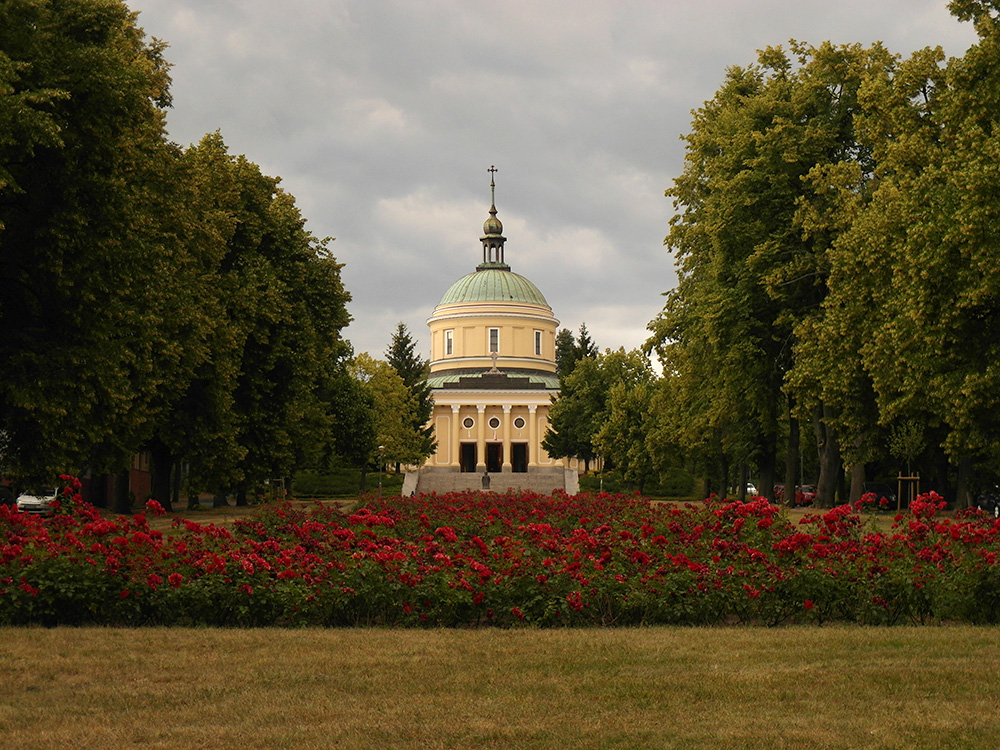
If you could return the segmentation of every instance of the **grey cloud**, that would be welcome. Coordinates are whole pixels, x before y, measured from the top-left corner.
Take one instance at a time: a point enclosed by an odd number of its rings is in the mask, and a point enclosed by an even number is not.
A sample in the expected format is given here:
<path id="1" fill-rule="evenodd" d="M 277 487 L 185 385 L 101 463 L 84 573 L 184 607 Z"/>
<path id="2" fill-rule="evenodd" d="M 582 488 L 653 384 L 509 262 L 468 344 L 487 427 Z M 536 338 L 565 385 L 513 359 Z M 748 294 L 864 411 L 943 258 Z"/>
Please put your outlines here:
<path id="1" fill-rule="evenodd" d="M 539 285 L 564 325 L 574 330 L 585 320 L 601 347 L 638 346 L 674 279 L 671 258 L 661 244 L 673 209 L 662 193 L 684 166 L 681 135 L 689 127 L 690 113 L 714 94 L 728 66 L 753 62 L 756 49 L 795 38 L 814 43 L 882 40 L 901 55 L 933 43 L 960 55 L 975 35 L 948 15 L 945 0 L 846 0 L 836 4 L 821 0 L 604 0 L 490 3 L 474 0 L 292 0 L 278 4 L 267 0 L 131 0 L 146 32 L 170 43 L 175 108 L 167 115 L 172 138 L 185 144 L 219 128 L 233 152 L 246 154 L 295 196 L 315 236 L 337 236 L 330 250 L 345 264 L 344 281 L 354 297 L 349 335 L 357 350 L 382 355 L 397 320 L 425 339 L 425 319 L 451 282 L 473 269 L 480 253 L 478 239 L 489 204 L 489 164 L 497 164 L 497 206 L 506 228 L 510 264 Z"/>

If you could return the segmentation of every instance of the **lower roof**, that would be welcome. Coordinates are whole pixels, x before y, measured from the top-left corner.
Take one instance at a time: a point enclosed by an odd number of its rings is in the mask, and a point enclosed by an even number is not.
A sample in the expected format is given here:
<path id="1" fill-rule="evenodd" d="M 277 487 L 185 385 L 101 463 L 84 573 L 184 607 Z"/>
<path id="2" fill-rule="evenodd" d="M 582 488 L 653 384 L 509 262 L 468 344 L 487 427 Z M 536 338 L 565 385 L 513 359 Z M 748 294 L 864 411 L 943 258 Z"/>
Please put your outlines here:
<path id="1" fill-rule="evenodd" d="M 492 390 L 559 390 L 559 377 L 554 373 L 536 370 L 517 368 L 505 368 L 501 371 L 482 370 L 483 369 L 455 369 L 436 373 L 427 378 L 427 382 L 431 389 Z"/>

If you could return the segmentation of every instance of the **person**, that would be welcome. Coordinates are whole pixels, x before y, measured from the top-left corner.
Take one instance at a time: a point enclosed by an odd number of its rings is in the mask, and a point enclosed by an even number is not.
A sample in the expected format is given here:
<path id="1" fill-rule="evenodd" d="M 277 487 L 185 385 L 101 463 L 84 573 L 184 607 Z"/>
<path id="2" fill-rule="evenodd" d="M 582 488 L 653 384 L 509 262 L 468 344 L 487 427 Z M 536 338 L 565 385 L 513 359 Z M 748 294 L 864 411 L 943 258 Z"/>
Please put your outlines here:
<path id="1" fill-rule="evenodd" d="M 483 490 L 490 490 L 490 478 L 488 470 L 484 472 L 482 480 L 482 486 Z"/>

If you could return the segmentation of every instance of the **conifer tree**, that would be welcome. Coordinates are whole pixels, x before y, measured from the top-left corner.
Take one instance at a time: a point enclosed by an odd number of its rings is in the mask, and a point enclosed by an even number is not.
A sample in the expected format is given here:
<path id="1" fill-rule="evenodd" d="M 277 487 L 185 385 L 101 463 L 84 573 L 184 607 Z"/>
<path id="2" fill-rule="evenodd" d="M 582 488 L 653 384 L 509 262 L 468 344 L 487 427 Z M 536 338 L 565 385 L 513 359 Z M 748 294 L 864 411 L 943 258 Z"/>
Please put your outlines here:
<path id="1" fill-rule="evenodd" d="M 413 427 L 421 436 L 421 452 L 425 458 L 434 451 L 436 445 L 431 420 L 433 405 L 431 390 L 427 383 L 428 363 L 415 352 L 415 342 L 404 322 L 399 322 L 394 333 L 389 347 L 386 351 L 386 360 L 399 376 L 410 392 L 416 406 L 413 418 Z"/>
<path id="2" fill-rule="evenodd" d="M 557 374 L 561 382 L 571 373 L 578 359 L 576 343 L 573 333 L 568 328 L 561 328 L 556 336 L 555 343 L 555 351 Z"/>

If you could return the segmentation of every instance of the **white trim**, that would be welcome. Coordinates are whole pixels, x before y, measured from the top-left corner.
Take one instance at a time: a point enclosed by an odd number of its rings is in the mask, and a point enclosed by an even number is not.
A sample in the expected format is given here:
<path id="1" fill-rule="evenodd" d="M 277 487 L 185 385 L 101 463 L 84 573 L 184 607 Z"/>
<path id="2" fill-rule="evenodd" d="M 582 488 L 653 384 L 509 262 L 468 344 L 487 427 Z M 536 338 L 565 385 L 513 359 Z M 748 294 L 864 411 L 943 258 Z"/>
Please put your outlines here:
<path id="1" fill-rule="evenodd" d="M 431 361 L 432 368 L 430 372 L 431 377 L 456 369 L 465 369 L 458 363 L 476 361 L 485 370 L 491 366 L 489 353 L 481 355 L 453 356 L 446 358 L 436 359 Z M 549 374 L 555 374 L 555 361 L 548 359 L 540 359 L 533 357 L 502 355 L 498 356 L 498 367 L 502 369 L 505 366 L 509 367 L 518 366 L 514 363 L 524 363 L 525 369 L 545 372 Z M 447 367 L 437 370 L 433 369 L 433 365 L 447 362 Z M 540 369 L 540 363 L 545 363 L 553 367 L 552 371 Z"/>
<path id="2" fill-rule="evenodd" d="M 427 325 L 437 322 L 455 319 L 486 318 L 514 318 L 536 320 L 542 321 L 548 323 L 553 323 L 558 327 L 560 321 L 553 316 L 527 312 L 522 313 L 514 312 L 508 309 L 504 311 L 472 313 L 468 312 L 456 312 L 445 315 L 433 315 L 426 320 Z"/>

